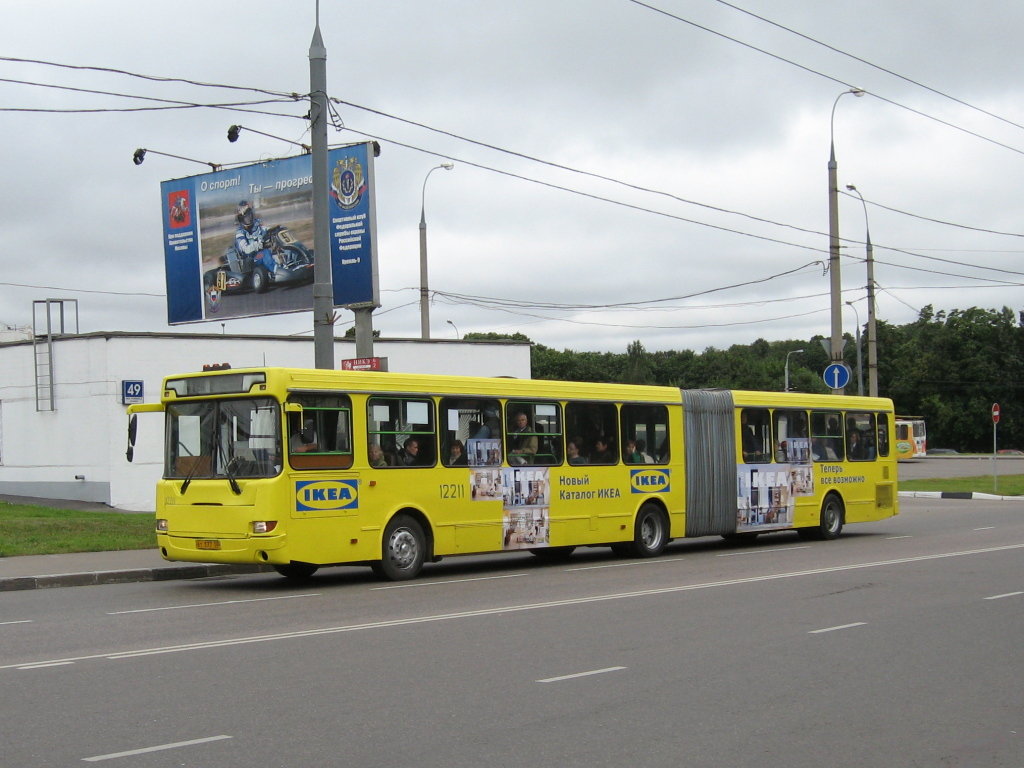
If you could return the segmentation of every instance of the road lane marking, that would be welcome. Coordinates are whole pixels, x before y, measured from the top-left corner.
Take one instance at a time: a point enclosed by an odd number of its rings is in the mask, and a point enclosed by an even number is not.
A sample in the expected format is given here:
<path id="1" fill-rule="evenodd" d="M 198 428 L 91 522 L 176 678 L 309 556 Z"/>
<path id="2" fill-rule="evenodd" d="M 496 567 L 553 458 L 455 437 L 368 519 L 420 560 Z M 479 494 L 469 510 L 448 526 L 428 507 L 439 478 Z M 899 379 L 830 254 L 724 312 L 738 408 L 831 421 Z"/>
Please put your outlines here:
<path id="1" fill-rule="evenodd" d="M 854 623 L 846 624 L 837 626 L 808 631 L 808 634 L 815 634 L 831 632 L 866 625 L 866 622 L 856 622 Z"/>
<path id="2" fill-rule="evenodd" d="M 987 526 L 983 527 L 980 527 L 972 529 L 974 531 L 978 531 L 991 530 L 995 529 L 995 526 Z"/>
<path id="3" fill-rule="evenodd" d="M 585 566 L 570 568 L 566 569 L 566 572 L 571 572 L 614 568 L 664 564 L 682 561 L 687 558 L 667 558 L 665 559 L 660 558 L 648 560 L 590 566 Z"/>
<path id="4" fill-rule="evenodd" d="M 756 549 L 744 551 L 717 554 L 716 557 L 724 557 L 739 556 L 789 551 L 809 548 L 809 545 L 794 545 L 790 546 L 768 549 Z"/>
<path id="5" fill-rule="evenodd" d="M 565 675 L 536 680 L 537 683 L 544 683 L 557 682 L 584 677 L 608 673 L 628 669 L 622 665 L 612 667 Z"/>
<path id="6" fill-rule="evenodd" d="M 996 595 L 983 598 L 986 600 L 993 600 L 1024 595 L 1024 592 L 1020 591 Z"/>
<path id="7" fill-rule="evenodd" d="M 9 625 L 18 624 L 33 623 L 33 620 L 11 620 L 5 621 L 0 622 L 0 625 Z"/>
<path id="8" fill-rule="evenodd" d="M 228 735 L 219 735 L 215 736 L 172 743 L 125 751 L 90 757 L 82 758 L 82 761 L 89 762 L 96 762 L 138 755 L 190 746 L 233 738 Z"/>
<path id="9" fill-rule="evenodd" d="M 885 540 L 896 540 L 901 539 L 912 538 L 912 536 L 908 535 L 896 535 L 898 536 L 893 536 L 885 537 Z"/>
<path id="10" fill-rule="evenodd" d="M 475 577 L 428 582 L 419 582 L 391 585 L 371 588 L 371 591 L 397 589 L 426 586 L 434 586 L 468 582 L 520 577 L 530 575 L 525 573 L 512 574 L 496 576 L 480 577 Z"/>
<path id="11" fill-rule="evenodd" d="M 128 610 L 112 612 L 107 612 L 107 615 L 119 615 L 195 608 L 219 606 L 277 600 L 284 600 L 288 599 L 321 596 L 321 593 L 304 594 L 248 599 L 240 599 L 197 604 L 188 604 Z"/>
<path id="12" fill-rule="evenodd" d="M 416 625 L 421 624 L 490 616 L 611 601 L 672 594 L 676 593 L 757 583 L 871 568 L 920 563 L 935 560 L 1002 552 L 1024 549 L 1024 543 L 1019 543 L 962 551 L 958 551 L 828 567 L 792 572 L 786 572 L 718 581 L 606 594 L 536 603 L 516 604 L 500 607 L 355 624 L 219 640 L 204 641 L 178 645 L 142 649 L 114 654 L 102 653 L 36 662 L 40 664 L 105 659 L 109 660 L 128 659 L 161 654 L 226 647 L 238 645 Z M 16 664 L 0 665 L 0 670 L 26 666 L 26 661 Z"/>
<path id="13" fill-rule="evenodd" d="M 62 666 L 71 665 L 75 663 L 74 661 L 56 661 L 52 662 L 45 662 L 33 664 L 18 666 L 17 670 L 29 670 Z"/>

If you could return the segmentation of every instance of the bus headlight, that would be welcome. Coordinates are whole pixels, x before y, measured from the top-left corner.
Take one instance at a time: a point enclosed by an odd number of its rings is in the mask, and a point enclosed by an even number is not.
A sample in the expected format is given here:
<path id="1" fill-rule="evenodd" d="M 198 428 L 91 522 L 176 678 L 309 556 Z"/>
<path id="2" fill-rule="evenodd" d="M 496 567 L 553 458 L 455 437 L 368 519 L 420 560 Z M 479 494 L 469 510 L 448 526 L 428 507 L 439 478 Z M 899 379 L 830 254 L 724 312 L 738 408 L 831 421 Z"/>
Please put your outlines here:
<path id="1" fill-rule="evenodd" d="M 166 533 L 168 530 L 168 519 L 156 519 L 156 531 L 162 533 Z"/>
<path id="2" fill-rule="evenodd" d="M 252 524 L 253 533 L 258 534 L 262 534 L 271 533 L 277 527 L 277 521 L 254 521 Z"/>

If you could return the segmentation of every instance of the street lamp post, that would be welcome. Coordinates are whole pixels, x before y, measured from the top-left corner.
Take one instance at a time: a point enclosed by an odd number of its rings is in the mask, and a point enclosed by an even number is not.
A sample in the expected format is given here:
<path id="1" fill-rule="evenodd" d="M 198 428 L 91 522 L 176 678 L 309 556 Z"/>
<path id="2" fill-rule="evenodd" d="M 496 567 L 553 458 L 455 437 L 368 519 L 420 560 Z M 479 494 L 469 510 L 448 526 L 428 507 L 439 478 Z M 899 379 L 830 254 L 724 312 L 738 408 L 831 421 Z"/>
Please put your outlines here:
<path id="1" fill-rule="evenodd" d="M 878 396 L 876 316 L 875 309 L 875 291 L 873 253 L 866 203 L 862 195 L 854 185 L 850 184 L 846 188 L 855 193 L 862 203 L 865 219 L 865 231 L 867 283 L 867 339 L 868 361 L 868 394 L 872 397 Z"/>
<path id="2" fill-rule="evenodd" d="M 846 303 L 854 310 L 856 319 L 856 332 L 855 336 L 858 383 L 858 395 L 863 396 L 863 377 L 862 358 L 861 327 L 859 317 L 859 313 L 856 307 L 852 301 L 847 301 Z"/>
<path id="3" fill-rule="evenodd" d="M 457 327 L 454 322 L 449 319 L 445 322 L 452 326 L 456 334 L 456 339 L 461 339 L 461 335 Z"/>
<path id="4" fill-rule="evenodd" d="M 421 219 L 419 224 L 420 244 L 420 304 L 421 326 L 421 338 L 427 341 L 430 337 L 428 277 L 427 256 L 427 227 L 425 217 L 425 191 L 427 182 L 432 172 L 438 169 L 450 170 L 454 167 L 452 162 L 444 162 L 428 171 L 424 180 L 421 195 Z"/>
<path id="5" fill-rule="evenodd" d="M 785 360 L 784 379 L 784 391 L 790 391 L 789 378 L 789 359 L 792 354 L 803 353 L 804 349 L 798 349 L 787 352 Z"/>
<path id="6" fill-rule="evenodd" d="M 829 246 L 830 293 L 831 299 L 831 335 L 830 354 L 832 362 L 840 362 L 842 358 L 842 332 L 840 254 L 837 176 L 837 167 L 834 148 L 834 117 L 837 104 L 843 95 L 852 94 L 859 97 L 865 92 L 858 88 L 851 88 L 839 94 L 833 104 L 830 121 L 830 157 L 828 163 Z M 842 388 L 832 390 L 837 394 L 842 394 Z"/>

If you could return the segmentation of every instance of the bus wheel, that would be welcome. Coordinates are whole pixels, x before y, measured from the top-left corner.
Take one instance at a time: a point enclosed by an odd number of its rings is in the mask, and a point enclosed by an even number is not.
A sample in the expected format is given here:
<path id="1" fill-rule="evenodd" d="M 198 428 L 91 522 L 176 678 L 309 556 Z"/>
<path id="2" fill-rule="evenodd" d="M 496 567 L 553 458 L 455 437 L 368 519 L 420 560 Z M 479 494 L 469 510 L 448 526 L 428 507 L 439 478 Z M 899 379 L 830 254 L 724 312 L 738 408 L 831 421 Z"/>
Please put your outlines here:
<path id="1" fill-rule="evenodd" d="M 318 566 L 305 563 L 293 563 L 286 564 L 277 564 L 272 567 L 281 575 L 289 579 L 301 580 L 309 578 L 318 570 Z"/>
<path id="2" fill-rule="evenodd" d="M 806 540 L 834 540 L 840 535 L 844 522 L 844 509 L 841 501 L 836 495 L 829 495 L 823 502 L 818 526 L 798 529 L 799 536 Z"/>
<path id="3" fill-rule="evenodd" d="M 637 516 L 635 524 L 634 539 L 631 546 L 631 554 L 636 557 L 653 557 L 661 554 L 667 544 L 668 534 L 666 520 L 660 508 L 655 504 L 647 502 L 642 506 Z"/>
<path id="4" fill-rule="evenodd" d="M 574 546 L 556 546 L 554 547 L 547 547 L 531 549 L 530 553 L 542 561 L 547 562 L 554 562 L 563 561 L 569 559 L 576 547 Z"/>
<path id="5" fill-rule="evenodd" d="M 385 529 L 382 550 L 382 560 L 372 568 L 379 576 L 393 581 L 413 579 L 420 573 L 426 556 L 426 539 L 422 526 L 412 517 L 405 515 L 398 515 L 391 520 Z"/>

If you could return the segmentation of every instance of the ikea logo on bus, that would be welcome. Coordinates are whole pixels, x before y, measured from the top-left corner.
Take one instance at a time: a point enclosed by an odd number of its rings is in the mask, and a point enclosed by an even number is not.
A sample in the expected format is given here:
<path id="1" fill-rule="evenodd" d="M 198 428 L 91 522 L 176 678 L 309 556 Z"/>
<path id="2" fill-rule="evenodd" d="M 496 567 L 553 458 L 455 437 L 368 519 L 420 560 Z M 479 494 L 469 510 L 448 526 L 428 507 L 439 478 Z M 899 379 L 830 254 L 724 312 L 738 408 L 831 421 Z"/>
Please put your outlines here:
<path id="1" fill-rule="evenodd" d="M 296 499 L 298 511 L 322 511 L 351 510 L 358 509 L 358 481 L 354 479 L 341 480 L 303 481 L 296 482 Z"/>
<path id="2" fill-rule="evenodd" d="M 631 488 L 633 493 L 643 493 L 666 492 L 670 491 L 670 470 L 664 469 L 635 469 L 630 471 Z"/>

